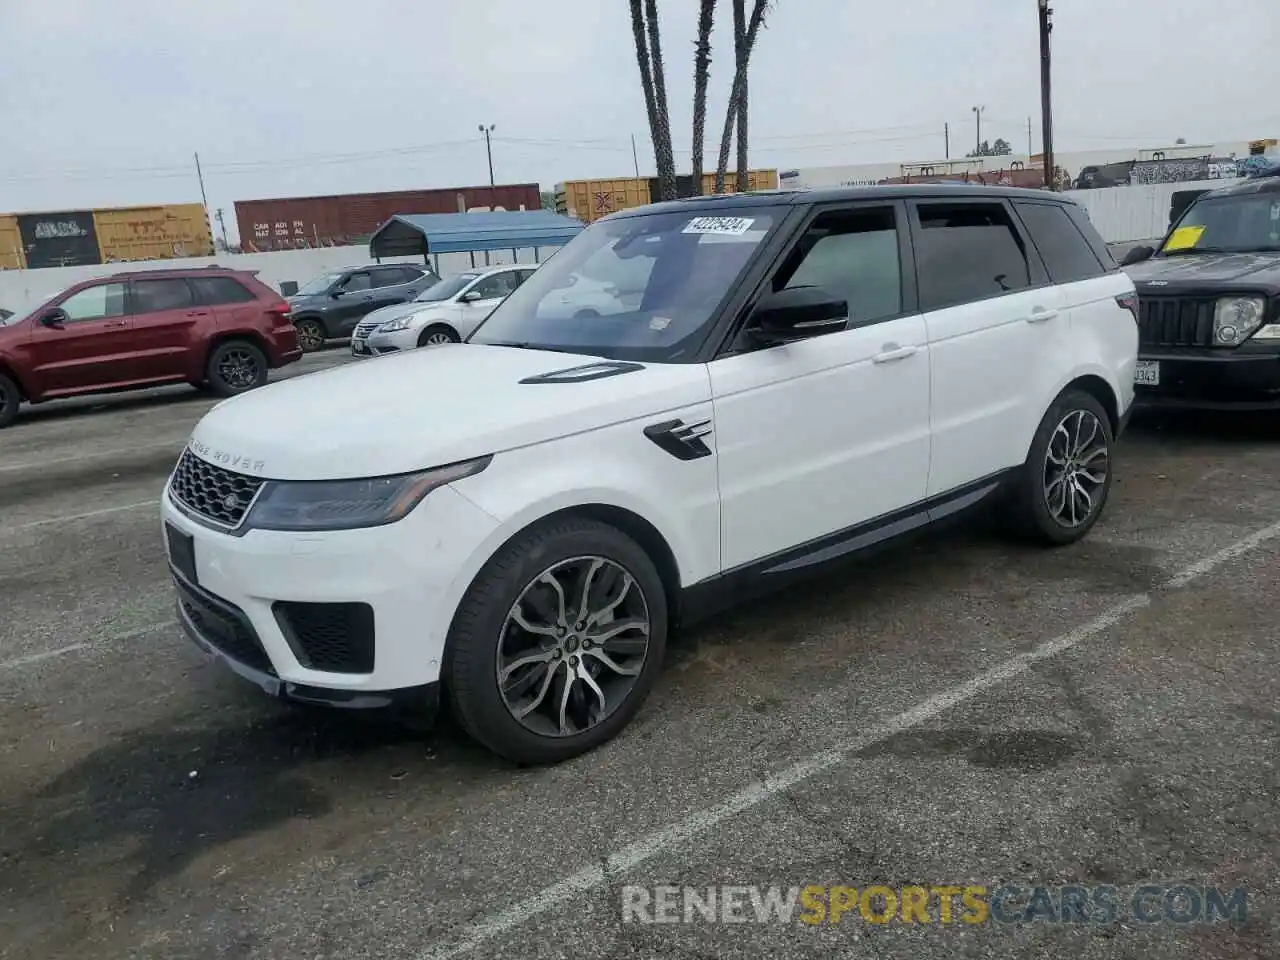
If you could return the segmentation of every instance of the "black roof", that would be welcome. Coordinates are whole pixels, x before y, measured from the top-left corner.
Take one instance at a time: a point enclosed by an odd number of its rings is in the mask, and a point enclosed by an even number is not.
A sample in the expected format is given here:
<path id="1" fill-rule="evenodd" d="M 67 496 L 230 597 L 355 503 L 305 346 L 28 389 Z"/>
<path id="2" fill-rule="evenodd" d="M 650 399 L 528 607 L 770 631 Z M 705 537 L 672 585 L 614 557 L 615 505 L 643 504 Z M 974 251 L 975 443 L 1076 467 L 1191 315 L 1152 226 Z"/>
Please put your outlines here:
<path id="1" fill-rule="evenodd" d="M 1254 175 L 1240 182 L 1211 190 L 1204 194 L 1203 198 L 1211 198 L 1258 194 L 1280 193 L 1280 165 L 1261 173 Z"/>
<path id="2" fill-rule="evenodd" d="M 1014 199 L 1048 200 L 1063 203 L 1075 203 L 1070 198 L 1048 190 L 960 183 L 919 183 L 814 189 L 791 191 L 777 190 L 692 197 L 646 205 L 619 211 L 600 219 L 612 219 L 638 215 L 671 212 L 709 211 L 777 205 L 799 206 L 841 201 L 911 199 L 964 199 L 996 197 Z"/>

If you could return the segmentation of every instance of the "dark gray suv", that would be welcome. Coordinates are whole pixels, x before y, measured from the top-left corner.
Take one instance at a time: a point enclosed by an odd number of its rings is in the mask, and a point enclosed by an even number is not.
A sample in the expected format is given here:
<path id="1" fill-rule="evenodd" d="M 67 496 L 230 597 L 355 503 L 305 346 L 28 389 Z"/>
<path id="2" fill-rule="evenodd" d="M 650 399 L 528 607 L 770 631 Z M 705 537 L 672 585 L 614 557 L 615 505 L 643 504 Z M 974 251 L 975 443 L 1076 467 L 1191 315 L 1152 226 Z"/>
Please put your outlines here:
<path id="1" fill-rule="evenodd" d="M 439 281 L 439 276 L 425 266 L 409 264 L 383 264 L 347 268 L 321 275 L 301 287 L 296 294 L 287 298 L 302 350 L 310 352 L 320 349 L 327 340 L 349 337 L 359 320 L 374 310 L 412 300 L 419 294 Z"/>

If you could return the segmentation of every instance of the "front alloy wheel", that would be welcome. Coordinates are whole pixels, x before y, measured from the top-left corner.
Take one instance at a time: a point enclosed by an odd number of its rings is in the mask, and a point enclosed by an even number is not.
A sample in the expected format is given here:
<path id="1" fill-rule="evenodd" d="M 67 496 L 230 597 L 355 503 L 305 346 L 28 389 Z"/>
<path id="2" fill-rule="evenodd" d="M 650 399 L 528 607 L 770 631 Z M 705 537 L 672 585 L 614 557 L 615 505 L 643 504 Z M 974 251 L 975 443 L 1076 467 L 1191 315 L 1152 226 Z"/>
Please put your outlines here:
<path id="1" fill-rule="evenodd" d="M 1065 527 L 1074 528 L 1089 521 L 1100 504 L 1110 469 L 1110 457 L 1106 434 L 1097 416 L 1089 410 L 1077 409 L 1067 414 L 1053 430 L 1045 453 L 1043 487 L 1046 507 L 1054 520 Z"/>
<path id="2" fill-rule="evenodd" d="M 321 324 L 316 319 L 304 319 L 296 322 L 296 333 L 300 348 L 305 352 L 313 352 L 322 348 L 325 342 L 325 333 Z"/>
<path id="3" fill-rule="evenodd" d="M 606 719 L 629 697 L 642 671 L 649 646 L 650 620 L 644 591 L 621 565 L 604 557 L 590 556 L 563 560 L 544 571 L 525 587 L 508 613 L 499 641 L 497 680 L 506 709 L 526 729 L 541 736 L 563 737 L 583 733 Z"/>
<path id="4" fill-rule="evenodd" d="M 587 752 L 615 737 L 639 711 L 658 677 L 664 653 L 668 619 L 666 589 L 653 559 L 639 543 L 612 525 L 586 516 L 566 515 L 545 519 L 512 538 L 482 567 L 456 610 L 447 638 L 441 678 L 453 714 L 467 733 L 498 755 L 520 764 L 557 763 Z"/>

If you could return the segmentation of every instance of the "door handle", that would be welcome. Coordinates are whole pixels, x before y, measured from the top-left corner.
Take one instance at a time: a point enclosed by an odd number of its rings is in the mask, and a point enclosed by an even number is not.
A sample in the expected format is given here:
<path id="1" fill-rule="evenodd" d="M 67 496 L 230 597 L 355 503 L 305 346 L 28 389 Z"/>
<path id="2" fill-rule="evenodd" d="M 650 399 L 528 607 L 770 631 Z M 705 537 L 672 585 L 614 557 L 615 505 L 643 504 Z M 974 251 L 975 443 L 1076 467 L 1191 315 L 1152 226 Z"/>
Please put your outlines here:
<path id="1" fill-rule="evenodd" d="M 127 322 L 122 320 L 117 320 L 115 321 L 108 321 L 104 323 L 104 328 L 109 329 L 122 328 L 127 326 Z"/>
<path id="2" fill-rule="evenodd" d="M 1035 308 L 1029 316 L 1025 318 L 1029 323 L 1038 323 L 1053 320 L 1059 316 L 1059 311 L 1056 309 Z"/>
<path id="3" fill-rule="evenodd" d="M 876 355 L 872 359 L 875 364 L 890 362 L 906 358 L 915 355 L 918 351 L 917 346 L 911 346 L 901 347 L 896 344 L 891 343 L 883 345 L 882 352 Z"/>
<path id="4" fill-rule="evenodd" d="M 210 315 L 209 311 L 202 311 L 190 311 L 186 313 L 186 316 L 192 318 L 209 316 Z"/>

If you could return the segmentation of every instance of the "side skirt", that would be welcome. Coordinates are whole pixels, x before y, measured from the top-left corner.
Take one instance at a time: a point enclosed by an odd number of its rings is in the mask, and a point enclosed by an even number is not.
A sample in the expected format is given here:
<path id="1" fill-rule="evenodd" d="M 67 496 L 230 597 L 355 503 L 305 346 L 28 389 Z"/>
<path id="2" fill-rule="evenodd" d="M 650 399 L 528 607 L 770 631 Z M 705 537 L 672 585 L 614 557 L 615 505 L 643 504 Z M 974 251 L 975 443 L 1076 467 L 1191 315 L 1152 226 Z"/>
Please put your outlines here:
<path id="1" fill-rule="evenodd" d="M 908 507 L 732 569 L 689 586 L 682 591 L 679 604 L 679 625 L 688 626 L 746 601 L 771 594 L 833 567 L 839 562 L 867 556 L 962 519 L 1005 493 L 1011 480 L 1022 468 L 1010 468 Z"/>

